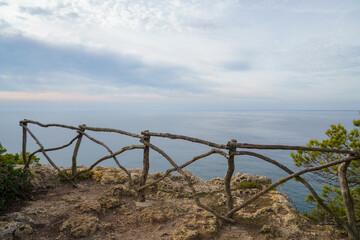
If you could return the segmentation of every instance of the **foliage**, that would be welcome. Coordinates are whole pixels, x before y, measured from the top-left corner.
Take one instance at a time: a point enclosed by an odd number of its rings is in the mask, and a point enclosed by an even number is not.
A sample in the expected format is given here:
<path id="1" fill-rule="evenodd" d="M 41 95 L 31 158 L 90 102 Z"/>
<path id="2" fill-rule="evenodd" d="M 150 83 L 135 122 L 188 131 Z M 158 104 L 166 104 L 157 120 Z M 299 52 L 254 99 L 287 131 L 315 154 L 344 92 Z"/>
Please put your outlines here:
<path id="1" fill-rule="evenodd" d="M 355 129 L 348 131 L 341 125 L 331 125 L 331 128 L 326 131 L 327 139 L 320 141 L 311 139 L 307 145 L 309 147 L 314 147 L 336 149 L 343 149 L 360 151 L 360 133 L 359 128 L 360 124 L 360 120 L 354 120 Z M 322 190 L 322 200 L 328 205 L 331 210 L 346 221 L 346 213 L 341 192 L 339 188 L 339 181 L 337 177 L 338 165 L 321 170 L 313 172 L 313 177 L 317 180 L 324 184 Z M 333 153 L 327 153 L 303 151 L 297 151 L 297 153 L 290 153 L 297 167 L 311 167 L 316 166 L 337 160 L 345 157 L 345 154 Z M 349 185 L 350 193 L 354 203 L 355 219 L 358 223 L 360 220 L 360 161 L 352 161 L 347 171 L 347 175 L 346 175 Z M 324 209 L 320 205 L 316 204 L 316 207 L 306 216 L 311 216 L 311 218 L 320 221 L 329 221 L 330 217 Z M 312 203 L 316 202 L 313 196 L 310 194 L 305 201 Z"/>
<path id="2" fill-rule="evenodd" d="M 64 174 L 67 178 L 71 178 L 72 176 L 72 171 L 70 170 L 65 170 L 61 171 L 61 173 L 57 173 L 57 174 L 60 179 L 60 181 L 67 181 L 67 180 L 64 176 Z M 91 177 L 94 173 L 91 169 L 90 171 L 86 172 L 84 172 L 78 175 L 77 178 L 77 179 L 81 180 L 85 180 Z M 77 170 L 77 173 L 81 171 Z"/>
<path id="3" fill-rule="evenodd" d="M 242 190 L 256 188 L 260 190 L 261 190 L 261 187 L 259 183 L 255 182 L 254 182 L 245 181 L 235 185 L 236 188 L 240 190 Z"/>
<path id="4" fill-rule="evenodd" d="M 18 153 L 13 154 L 7 153 L 7 149 L 2 146 L 1 141 L 0 143 L 0 154 L 2 161 L 8 162 L 16 164 L 24 164 L 24 160 L 22 156 L 22 153 L 18 154 Z M 40 159 L 34 155 L 31 157 L 30 164 L 31 164 L 35 162 L 38 163 Z M 30 153 L 26 151 L 26 155 L 27 159 L 30 157 Z"/>
<path id="5" fill-rule="evenodd" d="M 32 187 L 30 183 L 31 173 L 28 169 L 19 168 L 15 168 L 15 164 L 18 162 L 19 158 L 17 159 L 11 154 L 4 154 L 7 150 L 0 144 L 0 210 L 4 210 L 10 204 L 19 198 L 23 198 L 27 196 L 31 193 Z"/>

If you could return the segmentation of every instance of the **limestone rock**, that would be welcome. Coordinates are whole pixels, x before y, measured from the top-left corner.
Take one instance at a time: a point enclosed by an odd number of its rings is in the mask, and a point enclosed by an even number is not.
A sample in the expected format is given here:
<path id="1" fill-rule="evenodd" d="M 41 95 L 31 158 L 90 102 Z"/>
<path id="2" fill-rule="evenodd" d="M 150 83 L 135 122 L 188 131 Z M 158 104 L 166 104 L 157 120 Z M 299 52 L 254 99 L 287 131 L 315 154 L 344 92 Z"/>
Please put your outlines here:
<path id="1" fill-rule="evenodd" d="M 30 225 L 19 222 L 0 221 L 0 239 L 5 240 L 13 240 L 15 236 L 17 240 L 18 239 L 29 239 L 29 237 L 34 231 L 32 227 Z"/>
<path id="2" fill-rule="evenodd" d="M 92 179 L 96 180 L 102 184 L 107 184 L 112 183 L 123 184 L 129 181 L 128 176 L 125 171 L 121 170 L 123 169 L 108 167 L 98 166 L 93 169 L 94 174 L 92 175 Z M 138 169 L 131 169 L 127 171 L 129 171 L 131 175 L 133 183 L 136 184 L 139 182 L 142 170 Z"/>
<path id="3" fill-rule="evenodd" d="M 173 239 L 210 239 L 214 239 L 218 233 L 219 225 L 215 217 L 206 213 L 204 215 L 202 210 L 197 213 L 188 216 L 184 219 L 182 224 L 173 234 Z"/>
<path id="4" fill-rule="evenodd" d="M 34 234 L 34 232 L 33 228 L 29 225 L 28 224 L 24 224 L 17 228 L 14 232 L 14 236 L 18 239 L 25 239 L 23 240 L 29 239 L 29 237 L 33 232 Z"/>
<path id="5" fill-rule="evenodd" d="M 97 200 L 101 206 L 102 207 L 108 209 L 118 207 L 122 204 L 119 198 L 110 197 L 104 196 L 100 197 Z"/>
<path id="6" fill-rule="evenodd" d="M 123 196 L 132 197 L 137 196 L 136 192 L 133 190 L 123 185 L 119 184 L 112 187 L 105 191 L 105 196 L 109 196 L 118 197 Z"/>
<path id="7" fill-rule="evenodd" d="M 100 222 L 98 218 L 94 216 L 88 215 L 78 215 L 76 216 L 71 218 L 64 222 L 61 226 L 60 230 L 63 231 L 67 232 L 69 234 L 74 237 L 85 237 L 94 234 L 98 228 L 99 222 Z"/>
<path id="8" fill-rule="evenodd" d="M 80 203 L 79 203 L 74 206 L 74 209 L 80 212 L 81 213 L 87 213 L 100 212 L 101 210 L 101 204 L 99 202 L 85 201 Z"/>
<path id="9" fill-rule="evenodd" d="M 13 232 L 22 224 L 18 222 L 14 222 L 2 221 L 0 223 L 0 239 L 7 240 L 12 240 L 13 238 Z"/>
<path id="10" fill-rule="evenodd" d="M 238 172 L 232 177 L 231 184 L 233 185 L 238 184 L 244 182 L 255 182 L 261 185 L 267 186 L 265 185 L 270 184 L 271 184 L 272 181 L 271 178 L 267 177 L 268 176 L 256 175 L 252 176 L 248 174 L 243 174 L 242 172 Z"/>
<path id="11" fill-rule="evenodd" d="M 47 164 L 41 164 L 43 165 L 37 164 L 31 164 L 28 169 L 32 172 L 33 176 L 30 182 L 35 190 L 40 189 L 52 188 L 56 186 L 60 183 L 59 179 L 55 174 L 52 167 L 51 167 Z"/>
<path id="12" fill-rule="evenodd" d="M 81 197 L 79 196 L 66 196 L 62 197 L 62 200 L 68 203 L 73 203 L 71 204 L 77 203 L 81 201 Z"/>

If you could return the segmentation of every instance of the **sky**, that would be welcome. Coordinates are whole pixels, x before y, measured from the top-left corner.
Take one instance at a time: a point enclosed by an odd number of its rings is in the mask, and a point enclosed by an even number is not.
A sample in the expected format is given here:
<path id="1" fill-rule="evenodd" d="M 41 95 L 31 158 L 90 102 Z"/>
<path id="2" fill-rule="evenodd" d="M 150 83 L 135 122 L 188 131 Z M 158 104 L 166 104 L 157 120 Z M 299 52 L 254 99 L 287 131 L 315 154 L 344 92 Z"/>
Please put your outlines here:
<path id="1" fill-rule="evenodd" d="M 165 1 L 149 0 L 39 0 L 35 1 L 19 0 L 0 0 L 0 110 L 21 109 L 104 109 L 197 110 L 360 110 L 360 1 L 334 0 L 265 1 L 255 0 L 169 0 Z"/>

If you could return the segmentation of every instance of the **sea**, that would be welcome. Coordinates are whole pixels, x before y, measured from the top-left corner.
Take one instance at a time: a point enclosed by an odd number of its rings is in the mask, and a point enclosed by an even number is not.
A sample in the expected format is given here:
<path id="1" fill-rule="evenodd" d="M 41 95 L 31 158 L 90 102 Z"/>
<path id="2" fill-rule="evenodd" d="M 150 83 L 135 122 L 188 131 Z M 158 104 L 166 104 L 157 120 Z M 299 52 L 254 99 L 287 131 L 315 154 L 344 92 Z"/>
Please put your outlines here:
<path id="1" fill-rule="evenodd" d="M 352 120 L 360 118 L 359 111 L 223 111 L 157 111 L 75 111 L 53 110 L 55 111 L 0 111 L 0 141 L 9 153 L 17 153 L 21 152 L 22 132 L 19 121 L 25 119 L 35 120 L 45 124 L 56 123 L 76 126 L 83 124 L 93 127 L 100 127 L 113 128 L 139 134 L 146 129 L 152 132 L 179 134 L 202 139 L 221 144 L 225 144 L 232 139 L 236 139 L 239 143 L 297 145 L 305 146 L 310 139 L 326 139 L 325 131 L 332 125 L 340 123 L 348 129 L 353 129 Z M 188 161 L 195 156 L 210 151 L 211 147 L 192 142 L 155 137 L 151 137 L 151 143 L 163 150 L 179 165 Z M 235 156 L 235 172 L 240 172 L 252 175 L 263 175 L 268 176 L 274 181 L 287 175 L 284 171 L 260 159 L 249 156 Z M 227 160 L 222 156 L 215 154 L 197 161 L 186 168 L 204 180 L 208 180 L 215 177 L 224 177 L 227 170 Z M 54 127 L 43 128 L 29 123 L 29 128 L 46 148 L 61 146 L 69 142 L 77 133 L 71 130 Z M 306 212 L 315 207 L 304 201 L 309 192 L 301 183 L 292 180 L 277 188 L 288 195 L 294 207 L 301 212 Z M 84 137 L 81 144 L 78 156 L 78 164 L 89 166 L 102 157 L 108 154 L 107 150 Z M 140 144 L 139 139 L 114 133 L 103 133 L 87 131 L 89 135 L 107 144 L 114 152 L 125 146 Z M 285 165 L 294 171 L 300 170 L 294 164 L 289 151 L 285 150 L 249 150 L 267 156 Z M 142 149 L 136 149 L 131 151 L 127 151 L 117 157 L 120 163 L 128 168 L 142 168 Z M 48 153 L 52 160 L 59 166 L 70 167 L 74 144 L 65 149 Z M 165 171 L 172 167 L 168 161 L 158 153 L 150 150 L 150 172 Z M 39 148 L 29 135 L 27 151 L 32 152 Z M 313 180 L 309 174 L 304 177 L 321 193 L 321 184 Z M 104 166 L 117 166 L 111 158 L 100 164 Z M 40 154 L 36 155 L 41 158 L 40 163 L 47 163 L 46 158 Z"/>

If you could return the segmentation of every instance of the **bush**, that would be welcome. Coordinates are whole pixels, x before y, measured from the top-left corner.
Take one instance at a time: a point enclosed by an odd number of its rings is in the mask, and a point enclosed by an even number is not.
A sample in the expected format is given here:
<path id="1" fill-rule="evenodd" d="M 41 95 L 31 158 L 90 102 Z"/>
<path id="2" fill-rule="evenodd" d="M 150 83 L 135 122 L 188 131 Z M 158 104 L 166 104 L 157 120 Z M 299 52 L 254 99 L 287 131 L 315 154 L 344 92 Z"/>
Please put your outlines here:
<path id="1" fill-rule="evenodd" d="M 246 181 L 235 185 L 236 188 L 240 190 L 251 189 L 255 188 L 260 190 L 262 189 L 259 183 L 255 182 L 250 182 Z"/>
<path id="2" fill-rule="evenodd" d="M 6 153 L 7 150 L 0 144 L 0 210 L 4 210 L 9 205 L 18 199 L 26 197 L 30 194 L 32 190 L 32 186 L 30 183 L 31 173 L 28 169 L 18 168 L 14 168 L 15 164 L 23 163 L 23 159 L 19 157 L 19 154 L 12 154 Z M 36 162 L 40 160 L 34 156 L 32 159 Z M 29 156 L 29 153 L 26 154 Z"/>
<path id="3" fill-rule="evenodd" d="M 14 167 L 15 164 L 10 162 L 5 161 L 1 158 L 2 156 L 0 155 L 0 210 L 4 210 L 7 206 L 15 201 L 15 200 L 26 197 L 31 193 L 32 189 L 32 185 L 30 184 L 31 172 L 27 169 L 20 168 L 16 169 Z"/>
<path id="4" fill-rule="evenodd" d="M 22 153 L 19 154 L 17 153 L 14 154 L 6 153 L 7 149 L 2 146 L 2 145 L 0 141 L 0 154 L 1 158 L 3 161 L 15 164 L 25 164 L 24 161 L 24 159 L 22 157 Z M 35 162 L 36 163 L 38 163 L 40 159 L 41 158 L 37 158 L 34 154 L 31 158 L 30 163 L 31 164 Z M 29 158 L 30 154 L 29 152 L 26 152 L 27 159 Z"/>

